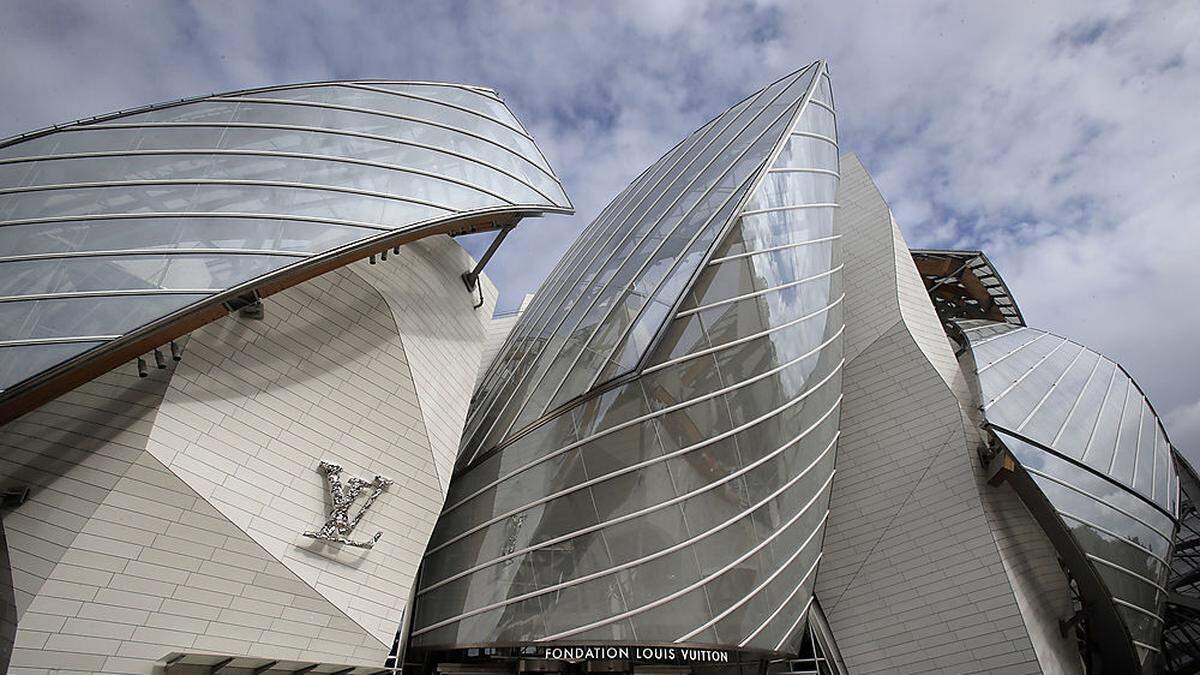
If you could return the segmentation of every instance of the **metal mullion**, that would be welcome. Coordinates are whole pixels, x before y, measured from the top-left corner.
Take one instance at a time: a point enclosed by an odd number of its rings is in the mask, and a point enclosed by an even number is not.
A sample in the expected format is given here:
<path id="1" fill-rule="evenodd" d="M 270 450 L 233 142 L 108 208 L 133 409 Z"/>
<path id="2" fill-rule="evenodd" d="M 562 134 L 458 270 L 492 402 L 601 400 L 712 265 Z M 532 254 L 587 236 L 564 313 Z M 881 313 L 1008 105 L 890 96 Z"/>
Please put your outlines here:
<path id="1" fill-rule="evenodd" d="M 526 326 L 524 335 L 542 331 L 553 319 L 554 311 L 549 310 L 552 303 L 555 311 L 564 306 L 570 294 L 563 295 L 562 290 L 569 284 L 573 287 L 577 283 L 576 275 L 584 258 L 591 257 L 582 269 L 592 268 L 602 249 L 616 234 L 616 228 L 609 232 L 603 245 L 598 242 L 606 233 L 606 228 L 619 219 L 627 217 L 630 202 L 637 194 L 643 194 L 639 204 L 644 198 L 643 188 L 652 183 L 657 187 L 665 175 L 671 171 L 703 138 L 703 132 L 717 121 L 719 117 L 711 121 L 689 137 L 693 141 L 685 146 L 686 138 L 678 143 L 661 160 L 645 170 L 609 205 L 585 231 L 586 240 L 576 243 L 569 255 L 571 261 L 569 266 L 565 261 L 555 268 L 563 270 L 561 286 L 551 297 L 557 297 L 557 302 L 549 301 L 538 308 L 538 313 L 532 316 Z M 486 409 L 488 413 L 494 403 L 494 397 L 489 397 Z M 471 426 L 471 434 L 465 434 L 464 438 L 470 441 L 477 422 Z M 524 365 L 529 353 L 517 365 Z M 539 356 L 542 350 L 537 350 Z"/>
<path id="2" fill-rule="evenodd" d="M 838 171 L 820 168 L 780 167 L 768 168 L 766 173 L 810 173 L 828 175 L 832 176 L 836 178 L 840 178 L 840 174 Z"/>
<path id="3" fill-rule="evenodd" d="M 747 517 L 797 483 L 804 474 L 797 474 L 773 493 L 749 508 L 706 531 L 648 555 L 516 596 L 497 602 L 481 606 L 458 615 L 434 623 L 412 632 L 416 636 L 458 622 L 475 615 L 553 592 L 612 574 L 664 557 L 704 539 Z M 806 505 L 800 508 L 793 518 L 793 522 L 806 512 L 832 482 L 836 468 L 822 486 Z M 657 602 L 661 603 L 706 584 L 709 580 L 701 580 L 694 588 L 678 591 Z M 746 557 L 756 552 L 773 540 L 773 536 L 759 543 Z M 628 613 L 608 617 L 602 621 L 612 622 L 633 615 Z M 557 639 L 566 635 L 559 634 L 542 638 L 538 641 Z M 596 626 L 571 629 L 568 634 L 573 634 Z M 643 606 L 633 613 L 639 613 L 650 607 Z M 786 528 L 782 527 L 776 531 L 775 536 Z"/>
<path id="4" fill-rule="evenodd" d="M 698 180 L 701 174 L 719 158 L 721 153 L 731 145 L 745 130 L 752 123 L 765 111 L 766 107 L 770 105 L 784 93 L 788 87 L 783 87 L 779 93 L 773 98 L 736 132 L 703 168 L 688 183 L 676 198 L 669 204 L 661 217 L 643 234 L 641 238 L 634 246 L 634 252 L 654 231 L 654 227 L 661 223 L 674 205 L 687 194 L 687 190 Z M 688 169 L 703 156 L 704 152 L 710 147 L 747 112 L 758 99 L 765 93 L 766 89 L 762 89 L 754 98 L 750 99 L 744 108 L 736 114 L 730 115 L 730 120 L 722 127 L 720 131 L 713 135 L 695 157 L 690 160 L 684 168 Z M 520 404 L 512 423 L 515 423 L 520 414 L 521 409 L 525 406 L 536 388 L 536 384 L 540 383 L 553 364 L 553 357 L 547 363 L 545 369 L 541 371 L 537 382 L 530 390 Z M 587 307 L 576 322 L 575 327 L 577 328 L 587 314 L 603 294 L 604 290 L 608 287 L 606 283 L 591 300 Z M 612 259 L 616 252 L 633 234 L 634 230 L 630 229 L 626 231 L 624 236 L 618 244 L 610 249 L 608 261 Z M 514 398 L 511 397 L 501 410 L 501 414 L 496 415 L 493 420 L 492 425 L 481 439 L 481 444 L 491 434 L 495 425 L 499 420 L 504 411 Z M 561 319 L 552 334 L 557 335 L 570 316 L 570 312 L 564 312 Z M 668 192 L 662 190 L 646 210 L 658 204 Z M 634 209 L 640 208 L 642 203 L 653 191 L 643 193 Z M 670 170 L 662 173 L 654 188 L 661 187 L 662 179 L 667 176 Z M 681 176 L 672 176 L 673 185 Z M 504 433 L 507 434 L 513 428 L 511 423 Z M 614 276 L 623 267 L 624 263 L 614 271 Z M 608 241 L 616 234 L 618 230 L 614 230 Z M 536 364 L 540 361 L 541 351 L 538 359 L 532 363 Z M 515 392 L 520 384 L 511 388 Z M 701 140 L 697 137 L 697 143 Z M 671 170 L 675 169 L 673 164 Z M 601 326 L 598 322 L 597 327 Z M 696 146 L 695 142 L 692 147 Z M 522 379 L 522 383 L 526 380 Z"/>
<path id="5" fill-rule="evenodd" d="M 338 225 L 368 229 L 380 232 L 395 231 L 375 223 L 298 215 L 240 212 L 145 212 L 123 213 L 118 212 L 109 214 L 84 214 L 68 216 L 56 216 L 0 221 L 0 227 L 13 227 L 29 225 L 75 222 L 86 222 L 104 220 L 188 218 L 258 219 L 291 221 Z"/>
<path id="6" fill-rule="evenodd" d="M 833 235 L 805 241 L 774 246 L 763 249 L 749 250 L 741 253 L 713 259 L 708 262 L 706 266 L 712 266 L 732 260 L 799 247 L 841 239 L 842 235 Z"/>
<path id="7" fill-rule="evenodd" d="M 1130 512 L 1108 502 L 1084 489 L 1067 482 L 1065 479 L 1061 479 L 1034 468 L 1023 466 L 1026 472 L 1042 477 L 1091 499 L 1096 502 L 1124 515 L 1141 524 L 1168 543 L 1168 545 L 1172 544 L 1170 535 L 1165 535 L 1158 531 L 1155 526 Z"/>
<path id="8" fill-rule="evenodd" d="M 563 534 L 548 540 L 519 549 L 465 569 L 422 588 L 417 594 L 419 596 L 487 568 L 513 559 L 531 552 L 559 544 L 577 537 L 641 517 L 728 484 L 773 459 L 794 446 L 802 440 L 837 408 L 837 403 L 815 423 L 802 431 L 790 441 L 751 463 L 717 480 L 690 491 L 630 513 Z M 801 473 L 805 474 L 825 457 L 834 448 L 841 431 L 835 431 L 833 438 L 827 446 Z"/>
<path id="9" fill-rule="evenodd" d="M 204 157 L 229 156 L 263 157 L 297 159 L 363 166 L 417 175 L 458 185 L 492 196 L 509 205 L 516 205 L 513 201 L 502 195 L 468 181 L 429 171 L 401 165 L 333 155 L 323 155 L 282 151 L 191 148 L 187 149 L 108 151 L 0 159 L 0 165 L 33 162 L 78 159 L 153 156 L 199 156 Z"/>
<path id="10" fill-rule="evenodd" d="M 556 175 L 524 155 L 519 151 L 495 140 L 468 130 L 432 120 L 378 110 L 329 103 L 284 99 L 259 98 L 236 96 L 231 97 L 222 96 L 203 99 L 208 101 L 246 103 L 265 105 L 288 105 L 328 109 L 359 113 L 400 120 L 439 128 L 473 138 L 497 147 L 529 164 L 540 172 L 557 181 Z"/>
<path id="11" fill-rule="evenodd" d="M 728 237 L 729 223 L 735 222 L 747 204 L 763 183 L 766 173 L 778 160 L 780 154 L 790 138 L 790 133 L 785 133 L 773 146 L 760 168 L 748 178 L 749 186 L 739 199 L 740 203 L 728 222 L 721 226 L 721 231 L 717 232 L 705 253 L 705 258 L 709 257 L 726 235 Z M 700 236 L 709 227 L 717 212 L 696 232 L 684 247 L 680 257 L 676 259 L 668 271 L 650 293 L 648 301 L 638 310 L 637 315 L 625 328 L 610 350 L 603 363 L 589 382 L 588 389 L 596 386 L 607 362 L 613 358 L 618 348 L 623 344 L 658 292 L 666 282 L 670 274 L 676 270 L 682 258 Z M 778 115 L 731 164 L 730 169 L 722 174 L 722 179 L 750 149 L 755 144 L 765 137 L 770 128 L 791 111 L 792 118 L 787 128 L 788 132 L 794 130 L 808 103 L 811 99 L 824 68 L 823 62 L 818 62 L 813 76 L 796 102 Z M 706 265 L 702 262 L 692 273 L 691 279 L 680 296 L 674 299 L 674 308 L 678 307 L 687 289 L 692 286 Z M 647 352 L 656 344 L 663 329 L 672 319 L 668 318 L 655 330 L 655 336 L 647 346 Z M 771 105 L 800 80 L 799 74 L 780 93 L 766 105 Z M 717 210 L 718 213 L 741 189 L 740 185 L 737 189 L 731 190 L 730 194 Z M 566 375 L 548 403 L 542 414 L 548 409 L 566 380 Z M 678 223 L 650 257 L 661 248 L 678 227 Z M 643 353 L 638 360 L 639 365 L 646 360 L 647 354 Z M 594 337 L 596 331 L 593 331 L 593 336 L 589 338 L 589 343 Z M 643 265 L 643 270 L 649 262 Z M 641 269 L 637 274 L 641 275 Z"/>
<path id="12" fill-rule="evenodd" d="M 1086 393 L 1101 363 L 1107 362 L 1107 359 L 1101 355 L 1097 354 L 1097 360 L 1085 383 L 1079 394 L 1073 403 L 1066 417 L 1053 438 L 1050 444 L 1052 446 L 1057 446 L 1062 434 L 1071 420 L 1083 397 Z"/>
<path id="13" fill-rule="evenodd" d="M 1152 501 L 1156 501 L 1158 465 L 1159 449 L 1159 433 L 1156 425 L 1154 436 L 1153 461 L 1151 483 L 1151 497 Z"/>
<path id="14" fill-rule="evenodd" d="M 11 194 L 20 194 L 77 189 L 100 189 L 118 187 L 198 186 L 208 185 L 282 188 L 342 193 L 393 200 L 420 205 L 443 210 L 449 213 L 458 213 L 457 209 L 416 198 L 346 187 L 278 181 L 227 179 L 147 179 L 140 180 L 101 181 L 0 189 L 0 195 Z"/>
<path id="15" fill-rule="evenodd" d="M 191 248 L 153 248 L 98 250 L 89 250 L 35 254 L 25 254 L 9 256 L 0 256 L 0 263 L 46 260 L 100 257 L 140 256 L 154 256 L 159 257 L 181 255 L 251 255 L 289 257 L 310 257 L 315 254 L 310 252 L 269 249 Z"/>
<path id="16" fill-rule="evenodd" d="M 1127 539 L 1125 535 L 1122 535 L 1111 530 L 1096 524 L 1072 513 L 1056 509 L 1056 511 L 1061 517 L 1071 519 L 1091 528 L 1104 533 L 1112 537 L 1122 543 L 1137 549 L 1139 552 L 1144 553 L 1156 559 L 1166 568 L 1171 569 L 1167 560 L 1150 549 Z"/>
<path id="17" fill-rule="evenodd" d="M 708 621 L 673 641 L 676 643 L 683 642 L 717 623 L 755 597 L 759 592 L 773 581 L 805 551 L 825 524 L 825 519 L 823 518 L 789 558 L 781 564 L 762 582 L 741 598 L 727 607 Z M 797 588 L 801 588 L 817 569 L 817 565 L 823 554 L 819 549 L 816 558 L 806 573 L 802 576 L 801 581 Z M 794 596 L 794 592 L 782 603 L 786 604 Z M 741 642 L 738 646 L 745 646 Z"/>
<path id="18" fill-rule="evenodd" d="M 752 210 L 744 210 L 739 215 L 744 218 L 745 217 L 769 213 L 814 208 L 840 208 L 840 205 L 836 203 L 810 203 L 806 204 L 801 204 L 786 206 L 774 207 Z"/>
<path id="19" fill-rule="evenodd" d="M 791 625 L 785 632 L 783 636 L 776 645 L 775 650 L 777 651 L 781 648 L 783 644 L 796 628 L 803 619 L 807 618 L 807 616 L 812 603 L 816 596 L 814 594 Z M 813 672 L 819 673 L 819 669 Z M 814 658 L 814 664 L 816 661 Z"/>
<path id="20" fill-rule="evenodd" d="M 813 132 L 803 131 L 791 131 L 788 137 L 795 136 L 817 139 L 827 142 L 835 146 L 835 148 L 839 147 L 837 141 L 831 137 Z"/>
<path id="21" fill-rule="evenodd" d="M 1160 624 L 1164 622 L 1162 618 L 1156 614 L 1143 608 L 1136 604 L 1113 596 L 1112 600 L 1119 605 L 1138 612 L 1157 620 Z"/>
<path id="22" fill-rule="evenodd" d="M 988 369 L 1027 347 L 1032 344 L 1039 341 L 1049 335 L 1049 333 L 1042 333 L 1033 339 L 1004 354 L 993 361 L 991 361 L 981 368 L 977 369 L 977 374 L 981 374 Z"/>
<path id="23" fill-rule="evenodd" d="M 1041 408 L 1048 398 L 1056 391 L 1057 387 L 1078 361 L 1083 354 L 1091 352 L 1080 345 L 1080 349 L 1072 360 L 1056 380 L 1052 383 L 1043 396 L 1017 427 L 1016 431 L 1021 432 L 1024 427 Z"/>
<path id="24" fill-rule="evenodd" d="M 749 377 L 744 380 L 698 396 L 686 401 L 682 401 L 607 428 L 548 452 L 516 468 L 456 502 L 444 506 L 442 513 L 447 514 L 453 511 L 492 488 L 544 462 L 552 459 L 581 446 L 617 432 L 704 401 L 709 400 L 752 384 L 781 371 L 817 353 L 841 336 L 845 329 L 844 324 L 835 335 L 808 352 L 786 363 Z M 819 386 L 832 377 L 832 373 L 816 385 Z M 425 554 L 433 552 L 433 548 Z"/>
<path id="25" fill-rule="evenodd" d="M 110 341 L 122 337 L 121 335 L 91 335 L 89 336 L 69 336 L 49 338 L 36 338 L 5 340 L 0 340 L 0 348 L 8 347 L 29 346 L 57 344 L 65 344 L 83 342 Z"/>
<path id="26" fill-rule="evenodd" d="M 1116 563 L 1096 555 L 1089 553 L 1085 553 L 1086 558 L 1121 572 L 1153 587 L 1165 594 L 1167 593 L 1167 589 L 1163 586 L 1153 580 Z"/>
<path id="27" fill-rule="evenodd" d="M 831 113 L 836 115 L 836 111 L 834 109 L 831 104 L 822 101 L 814 97 L 811 101 L 815 104 L 825 109 Z"/>
<path id="28" fill-rule="evenodd" d="M 724 299 L 678 312 L 673 318 L 678 319 L 708 310 L 717 307 L 757 297 L 772 292 L 785 289 L 830 276 L 843 269 L 846 264 L 842 263 L 831 269 L 812 276 L 788 282 L 775 286 Z"/>
<path id="29" fill-rule="evenodd" d="M 1140 461 L 1141 449 L 1141 444 L 1145 419 L 1146 406 L 1143 400 L 1143 404 L 1139 406 L 1139 413 L 1138 428 L 1136 433 L 1135 454 L 1133 464 L 1134 469 L 1132 478 L 1130 484 L 1131 487 L 1136 486 Z M 1151 480 L 1153 481 L 1153 475 Z"/>
<path id="30" fill-rule="evenodd" d="M 102 123 L 73 128 L 63 129 L 64 133 L 110 129 L 177 128 L 265 129 L 306 132 L 366 139 L 418 148 L 455 157 L 486 168 L 506 176 L 531 189 L 552 204 L 556 201 L 524 178 L 486 160 L 461 153 L 451 149 L 400 138 L 343 129 L 274 123 L 230 122 L 147 122 L 137 123 Z M 561 188 L 561 182 L 556 178 L 552 181 Z M 81 155 L 86 155 L 91 153 L 73 153 Z"/>
<path id="31" fill-rule="evenodd" d="M 1130 381 L 1126 380 L 1125 393 L 1123 398 L 1120 412 L 1118 416 L 1118 425 L 1113 444 L 1113 455 L 1111 459 L 1107 473 L 1111 476 L 1115 465 L 1115 461 L 1119 452 L 1121 444 L 1121 434 L 1124 427 L 1124 415 L 1128 405 L 1131 387 Z M 1100 413 L 1103 414 L 1103 408 Z"/>
<path id="32" fill-rule="evenodd" d="M 784 110 L 730 162 L 728 168 L 718 176 L 715 183 L 705 191 L 688 211 L 680 217 L 670 231 L 663 235 L 659 244 L 649 253 L 623 289 L 617 293 L 618 301 L 635 286 L 641 275 L 650 265 L 655 256 L 678 230 L 704 199 L 713 193 L 720 181 L 731 172 L 737 164 L 754 146 L 758 141 L 765 137 L 770 128 L 788 113 Z M 703 234 L 724 206 L 728 204 L 743 186 L 756 178 L 753 174 L 731 191 L 729 195 L 706 221 L 696 231 L 663 277 L 647 295 L 647 302 L 640 308 L 633 320 L 622 332 L 605 358 L 604 364 L 613 356 L 653 298 L 694 242 Z M 649 239 L 649 235 L 660 225 L 675 206 L 685 196 L 687 192 L 716 161 L 763 113 L 789 90 L 799 78 L 797 77 L 761 108 L 723 148 L 699 171 L 693 179 L 667 208 L 664 213 L 633 248 L 634 253 Z M 586 350 L 580 349 L 543 408 L 538 414 L 538 418 L 544 416 L 563 387 Z M 584 345 L 590 345 L 605 323 L 619 305 L 614 303 L 603 315 L 585 341 Z M 597 294 L 576 325 L 576 329 L 580 326 L 601 295 Z M 596 383 L 603 369 L 602 363 L 584 391 L 591 389 Z M 519 412 L 504 434 L 511 433 L 519 417 Z M 543 373 L 534 389 L 538 386 L 550 371 L 550 366 Z M 522 411 L 532 397 L 533 390 L 522 404 Z M 632 252 L 628 261 L 633 259 Z"/>
<path id="33" fill-rule="evenodd" d="M 642 372 L 642 374 L 649 374 L 685 361 L 739 345 L 787 328 L 827 312 L 844 300 L 846 294 L 842 293 L 838 298 L 825 307 L 788 321 L 777 326 L 773 326 L 762 331 L 735 339 L 725 343 L 682 355 L 673 359 L 667 360 L 646 368 Z"/>
<path id="34" fill-rule="evenodd" d="M 691 137 L 693 141 L 684 148 L 685 139 L 675 146 L 676 153 L 672 161 L 658 168 L 658 163 L 643 172 L 618 198 L 624 201 L 614 202 L 611 212 L 607 207 L 594 224 L 593 235 L 584 246 L 579 246 L 569 269 L 563 267 L 562 285 L 547 303 L 540 308 L 539 314 L 531 318 L 525 335 L 540 333 L 552 322 L 556 313 L 562 313 L 561 321 L 546 338 L 546 343 L 535 352 L 527 351 L 516 364 L 516 373 L 527 364 L 536 364 L 538 360 L 565 320 L 567 312 L 559 312 L 574 293 L 561 291 L 568 288 L 573 291 L 578 282 L 578 272 L 595 269 L 595 264 L 604 249 L 621 228 L 613 227 L 606 232 L 610 225 L 628 217 L 632 210 L 631 203 L 635 196 L 641 194 L 637 202 L 638 207 L 652 190 L 646 191 L 641 190 L 652 186 L 657 190 L 662 181 L 697 145 L 703 137 L 702 131 L 709 126 L 711 122 Z M 463 437 L 469 442 L 473 441 L 476 433 L 503 393 L 518 386 L 525 380 L 523 376 L 520 380 L 515 379 L 511 387 L 502 387 L 480 405 L 480 416 L 471 415 L 472 422 Z M 482 447 L 466 462 L 471 463 Z M 732 124 L 731 120 L 719 133 Z M 486 442 L 486 435 L 478 441 Z M 505 404 L 512 398 L 511 393 Z M 599 241 L 607 235 L 603 242 Z"/>
<path id="35" fill-rule="evenodd" d="M 360 82 L 353 83 L 343 83 L 339 86 L 364 89 L 424 101 L 465 112 L 487 120 L 518 134 L 528 140 L 541 160 L 547 170 L 553 171 L 549 162 L 531 134 L 526 130 L 503 100 L 498 98 L 493 99 L 501 104 L 509 113 L 515 122 L 515 126 L 484 112 L 449 102 L 410 93 L 372 87 Z"/>
<path id="36" fill-rule="evenodd" d="M 822 495 L 829 488 L 836 473 L 836 468 L 813 497 L 793 515 L 791 519 L 727 565 L 691 584 L 658 599 L 647 603 L 637 608 L 543 638 L 544 641 L 560 639 L 637 615 L 667 603 L 705 586 L 759 552 L 778 537 L 783 532 L 796 523 Z M 822 526 L 828 518 L 829 512 L 827 508 L 821 522 Z M 795 483 L 789 481 L 788 488 Z"/>
<path id="37" fill-rule="evenodd" d="M 1022 326 L 1009 330 L 1005 330 L 983 340 L 976 342 L 971 342 L 970 346 L 973 352 L 980 346 L 987 344 L 995 340 L 1028 330 L 1030 330 L 1026 327 Z M 1003 322 L 992 322 L 983 327 L 993 326 L 1004 327 L 1009 325 Z"/>
<path id="38" fill-rule="evenodd" d="M 1009 393 L 1051 356 L 1067 344 L 1072 344 L 1068 340 L 1060 338 L 1060 343 L 1043 356 L 1023 373 L 999 394 L 989 401 L 984 404 L 981 409 L 985 411 L 996 403 Z"/>
<path id="39" fill-rule="evenodd" d="M 159 288 L 151 288 L 149 289 L 117 289 L 90 291 L 73 291 L 69 292 L 0 296 L 0 303 L 96 297 L 159 295 L 201 294 L 212 294 L 226 290 L 221 288 L 192 289 L 182 288 L 175 289 Z"/>
<path id="40" fill-rule="evenodd" d="M 738 643 L 738 647 L 743 647 L 751 641 L 779 615 L 795 595 L 803 586 L 811 572 L 816 569 L 817 565 L 823 555 L 823 551 L 820 551 L 809 572 L 804 575 L 801 580 L 789 595 L 777 606 L 775 610 L 759 623 L 758 627 Z M 815 594 L 813 594 L 801 612 L 801 616 L 806 614 Z M 785 639 L 791 631 L 789 630 L 784 635 Z"/>
<path id="41" fill-rule="evenodd" d="M 533 138 L 526 131 L 494 117 L 481 111 L 454 103 L 407 92 L 385 89 L 356 82 L 348 82 L 333 85 L 343 87 L 371 91 L 388 95 L 422 101 L 467 113 L 496 124 L 523 137 L 537 145 Z"/>

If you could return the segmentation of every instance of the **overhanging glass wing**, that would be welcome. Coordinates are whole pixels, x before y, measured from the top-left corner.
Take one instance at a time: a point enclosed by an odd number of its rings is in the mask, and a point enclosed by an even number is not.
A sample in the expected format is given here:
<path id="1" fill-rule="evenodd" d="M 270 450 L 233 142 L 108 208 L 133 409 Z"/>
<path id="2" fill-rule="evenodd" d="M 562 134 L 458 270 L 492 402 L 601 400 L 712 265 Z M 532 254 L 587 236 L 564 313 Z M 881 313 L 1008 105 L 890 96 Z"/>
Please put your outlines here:
<path id="1" fill-rule="evenodd" d="M 106 116 L 0 141 L 0 391 L 172 314 L 188 312 L 214 296 L 283 270 L 315 265 L 324 255 L 393 233 L 414 231 L 474 215 L 572 210 L 560 183 L 530 137 L 494 91 L 465 85 L 379 81 L 351 81 L 295 85 L 229 93 Z"/>

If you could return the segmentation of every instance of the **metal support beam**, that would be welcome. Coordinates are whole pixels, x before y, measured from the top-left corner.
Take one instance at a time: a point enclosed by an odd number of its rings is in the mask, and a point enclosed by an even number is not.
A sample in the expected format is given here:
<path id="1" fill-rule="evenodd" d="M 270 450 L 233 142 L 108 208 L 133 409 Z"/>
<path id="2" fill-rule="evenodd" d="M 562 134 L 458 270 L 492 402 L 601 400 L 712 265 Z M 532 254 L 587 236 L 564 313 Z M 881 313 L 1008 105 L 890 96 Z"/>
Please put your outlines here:
<path id="1" fill-rule="evenodd" d="M 263 664 L 253 669 L 253 675 L 260 675 L 263 673 L 265 673 L 275 667 L 279 662 L 278 660 L 274 660 Z"/>
<path id="2" fill-rule="evenodd" d="M 479 275 L 490 259 L 511 230 L 515 227 L 515 224 L 510 224 L 501 227 L 498 234 L 493 240 L 484 254 L 480 259 L 472 270 L 462 274 L 462 278 L 468 291 L 474 291 L 477 285 Z"/>
<path id="3" fill-rule="evenodd" d="M 209 675 L 214 675 L 228 665 L 234 661 L 234 657 L 229 657 L 212 665 L 209 670 Z"/>

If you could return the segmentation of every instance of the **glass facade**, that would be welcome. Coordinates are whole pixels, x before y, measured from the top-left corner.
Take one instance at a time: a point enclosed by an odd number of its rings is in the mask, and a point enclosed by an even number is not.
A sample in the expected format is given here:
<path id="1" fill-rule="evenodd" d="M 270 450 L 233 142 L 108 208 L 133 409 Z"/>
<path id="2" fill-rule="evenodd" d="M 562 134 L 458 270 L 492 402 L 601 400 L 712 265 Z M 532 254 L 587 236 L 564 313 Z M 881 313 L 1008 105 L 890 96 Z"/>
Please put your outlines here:
<path id="1" fill-rule="evenodd" d="M 1159 657 L 1172 544 L 1178 513 L 1178 473 L 1163 427 L 1139 388 L 1117 364 L 1063 337 L 1013 324 L 985 321 L 958 321 L 974 359 L 984 416 L 997 439 L 1014 456 L 1052 506 L 1106 588 L 1147 670 L 1153 668 Z"/>
<path id="2" fill-rule="evenodd" d="M 361 81 L 295 85 L 217 95 L 72 124 L 0 142 L 0 390 L 135 330 L 280 270 L 316 264 L 322 256 L 391 233 L 411 231 L 475 214 L 571 210 L 570 203 L 545 159 L 508 108 L 492 90 L 462 85 Z"/>
<path id="3" fill-rule="evenodd" d="M 842 358 L 842 252 L 834 222 L 838 163 L 832 93 L 822 62 L 765 87 L 700 129 L 643 174 L 587 228 L 522 316 L 476 394 L 456 474 L 427 551 L 417 593 L 411 633 L 413 647 L 568 641 L 704 644 L 796 654 L 803 639 L 827 513 L 838 432 Z"/>

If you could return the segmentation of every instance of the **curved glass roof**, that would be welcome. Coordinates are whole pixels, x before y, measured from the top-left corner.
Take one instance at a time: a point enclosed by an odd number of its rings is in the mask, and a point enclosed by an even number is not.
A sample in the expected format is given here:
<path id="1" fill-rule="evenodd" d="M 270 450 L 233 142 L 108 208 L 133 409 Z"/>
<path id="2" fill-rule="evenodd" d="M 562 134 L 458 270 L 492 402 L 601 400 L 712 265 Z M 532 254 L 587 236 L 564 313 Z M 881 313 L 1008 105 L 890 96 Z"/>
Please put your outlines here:
<path id="1" fill-rule="evenodd" d="M 1176 476 L 1170 445 L 1161 422 L 1138 386 L 1118 364 L 1070 340 L 1036 329 L 986 321 L 958 321 L 974 356 L 981 390 L 982 408 L 989 424 L 1048 449 L 1122 486 L 1173 515 L 1177 511 Z"/>
<path id="2" fill-rule="evenodd" d="M 68 361 L 83 363 L 89 350 L 120 344 L 145 327 L 177 320 L 256 288 L 257 284 L 303 270 L 325 271 L 332 256 L 362 251 L 361 257 L 398 240 L 454 230 L 447 225 L 470 219 L 475 229 L 511 224 L 525 214 L 573 210 L 562 186 L 531 137 L 493 90 L 466 85 L 372 80 L 300 84 L 219 94 L 94 118 L 0 141 L 0 388 L 7 399 L 19 384 Z"/>
<path id="3" fill-rule="evenodd" d="M 642 362 L 659 329 L 681 302 L 709 251 L 738 215 L 738 210 L 790 128 L 820 68 L 815 64 L 766 86 L 702 127 L 668 152 L 614 199 L 583 233 L 541 287 L 535 299 L 498 354 L 478 390 L 470 412 L 459 460 L 459 469 L 546 416 L 548 412 L 610 380 L 625 375 Z M 819 112 L 803 118 L 800 132 L 830 139 L 835 135 L 832 111 L 819 107 Z"/>
<path id="4" fill-rule="evenodd" d="M 1004 322 L 967 320 L 956 322 L 975 360 L 983 413 L 996 438 L 1014 456 L 1053 509 L 1103 587 L 1129 635 L 1143 669 L 1153 671 L 1160 647 L 1173 535 L 1179 511 L 1179 478 L 1171 447 L 1159 419 L 1138 386 L 1119 365 L 1077 343 L 1046 332 Z"/>

